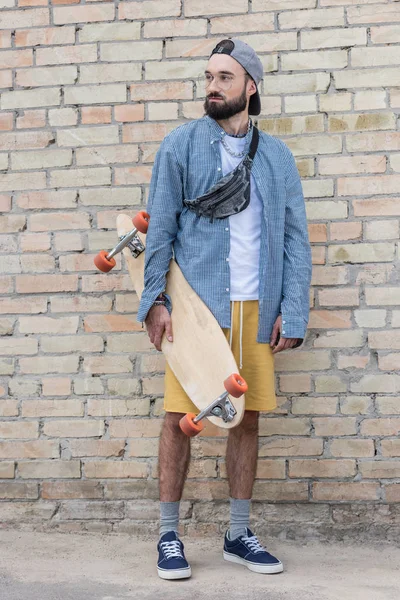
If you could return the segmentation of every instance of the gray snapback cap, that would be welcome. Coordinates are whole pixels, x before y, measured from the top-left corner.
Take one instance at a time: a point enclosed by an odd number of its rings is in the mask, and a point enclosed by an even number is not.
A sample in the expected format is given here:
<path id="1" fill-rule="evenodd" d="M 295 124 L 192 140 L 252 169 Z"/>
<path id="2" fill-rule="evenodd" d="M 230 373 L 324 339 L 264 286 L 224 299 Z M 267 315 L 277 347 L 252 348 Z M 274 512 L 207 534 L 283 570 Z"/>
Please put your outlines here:
<path id="1" fill-rule="evenodd" d="M 237 61 L 248 73 L 255 82 L 257 87 L 263 76 L 263 66 L 255 51 L 246 43 L 236 38 L 230 38 L 220 41 L 213 50 L 211 56 L 214 54 L 225 54 L 229 55 Z M 261 102 L 258 90 L 251 96 L 249 104 L 249 114 L 254 115 L 259 115 L 261 111 Z"/>

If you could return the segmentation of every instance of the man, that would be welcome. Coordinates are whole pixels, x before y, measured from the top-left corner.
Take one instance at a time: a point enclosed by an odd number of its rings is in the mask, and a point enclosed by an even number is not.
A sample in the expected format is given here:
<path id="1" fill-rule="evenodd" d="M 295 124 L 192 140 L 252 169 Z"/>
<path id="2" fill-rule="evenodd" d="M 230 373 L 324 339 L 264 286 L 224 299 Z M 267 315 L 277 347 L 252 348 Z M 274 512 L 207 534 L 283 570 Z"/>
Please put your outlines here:
<path id="1" fill-rule="evenodd" d="M 163 334 L 173 342 L 170 298 L 164 294 L 169 262 L 173 253 L 187 280 L 212 311 L 229 340 L 241 373 L 249 385 L 244 416 L 240 425 L 229 431 L 226 460 L 230 494 L 230 527 L 224 539 L 224 558 L 260 573 L 277 573 L 283 570 L 282 562 L 266 551 L 249 528 L 250 505 L 258 455 L 258 412 L 273 410 L 276 406 L 273 363 L 276 352 L 299 346 L 304 338 L 308 320 L 311 261 L 304 202 L 300 180 L 292 154 L 283 142 L 257 130 L 248 117 L 262 112 L 257 86 L 263 75 L 262 63 L 252 48 L 238 39 L 228 39 L 218 43 L 209 60 L 204 77 L 206 96 L 204 117 L 179 127 L 166 136 L 157 154 L 152 174 L 148 210 L 151 216 L 147 239 L 145 270 L 145 286 L 138 312 L 138 321 L 145 321 L 150 340 L 159 351 Z M 167 365 L 166 369 L 164 406 L 166 414 L 160 439 L 159 458 L 160 507 L 161 513 L 158 572 L 163 579 L 180 579 L 190 577 L 191 571 L 178 536 L 179 506 L 190 459 L 190 440 L 180 431 L 179 420 L 187 412 L 198 412 Z M 225 213 L 218 214 L 219 199 L 225 197 Z M 207 200 L 211 197 L 214 212 L 206 212 Z M 249 159 L 259 139 L 253 162 Z M 223 194 L 234 187 L 235 194 Z"/>

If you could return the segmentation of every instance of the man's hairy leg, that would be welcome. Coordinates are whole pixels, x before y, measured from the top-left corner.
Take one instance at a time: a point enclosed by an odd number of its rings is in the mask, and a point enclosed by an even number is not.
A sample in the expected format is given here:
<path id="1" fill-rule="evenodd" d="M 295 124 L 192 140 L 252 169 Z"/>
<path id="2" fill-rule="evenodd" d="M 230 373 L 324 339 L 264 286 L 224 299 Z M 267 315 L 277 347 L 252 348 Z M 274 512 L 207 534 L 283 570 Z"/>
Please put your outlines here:
<path id="1" fill-rule="evenodd" d="M 228 536 L 231 541 L 246 534 L 250 524 L 250 509 L 252 493 L 256 472 L 258 453 L 258 419 L 259 413 L 255 411 L 245 411 L 242 422 L 236 427 L 229 431 L 226 460 L 230 494 L 230 526 Z"/>
<path id="2" fill-rule="evenodd" d="M 176 502 L 181 499 L 190 461 L 190 439 L 181 430 L 179 426 L 179 421 L 184 415 L 184 413 L 177 413 L 167 412 L 164 421 L 159 444 L 159 476 L 160 502 Z"/>
<path id="3" fill-rule="evenodd" d="M 251 499 L 257 464 L 258 452 L 258 424 L 259 412 L 255 411 L 245 411 L 244 416 L 240 424 L 236 427 L 229 430 L 226 458 L 226 465 L 229 482 L 230 496 L 237 499 Z"/>

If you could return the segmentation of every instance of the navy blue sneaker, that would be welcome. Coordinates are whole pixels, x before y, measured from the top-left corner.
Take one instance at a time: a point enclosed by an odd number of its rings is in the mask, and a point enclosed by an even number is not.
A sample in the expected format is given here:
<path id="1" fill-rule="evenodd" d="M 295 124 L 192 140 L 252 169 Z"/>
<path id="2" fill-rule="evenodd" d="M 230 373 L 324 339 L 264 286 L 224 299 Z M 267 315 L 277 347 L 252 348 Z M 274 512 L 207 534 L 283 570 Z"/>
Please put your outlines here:
<path id="1" fill-rule="evenodd" d="M 191 569 L 184 555 L 184 545 L 179 539 L 175 531 L 169 531 L 160 538 L 158 545 L 159 556 L 157 566 L 159 578 L 168 579 L 168 580 L 189 578 L 191 575 Z"/>
<path id="2" fill-rule="evenodd" d="M 256 536 L 247 527 L 247 535 L 243 535 L 232 541 L 228 540 L 228 531 L 225 535 L 224 546 L 224 559 L 228 561 L 244 565 L 252 571 L 259 573 L 275 574 L 283 571 L 283 566 L 280 560 L 268 553 L 259 542 Z"/>

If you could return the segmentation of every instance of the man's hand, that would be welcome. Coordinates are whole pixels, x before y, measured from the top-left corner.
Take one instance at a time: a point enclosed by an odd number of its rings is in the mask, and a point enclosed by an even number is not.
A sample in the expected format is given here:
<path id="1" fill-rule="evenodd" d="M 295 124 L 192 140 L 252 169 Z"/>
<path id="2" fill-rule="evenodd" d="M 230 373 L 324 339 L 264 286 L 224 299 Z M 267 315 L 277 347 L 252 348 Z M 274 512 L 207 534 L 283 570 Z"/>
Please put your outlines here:
<path id="1" fill-rule="evenodd" d="M 149 311 L 145 322 L 150 340 L 158 351 L 161 351 L 161 341 L 165 330 L 165 332 L 169 342 L 173 342 L 172 329 L 172 325 L 170 315 L 168 309 L 162 305 L 157 306 L 153 306 Z"/>
<path id="2" fill-rule="evenodd" d="M 270 345 L 272 348 L 272 353 L 274 354 L 284 350 L 292 348 L 299 342 L 299 338 L 286 338 L 282 337 L 282 317 L 283 316 L 279 315 L 274 324 L 271 336 Z M 277 344 L 278 338 L 279 340 Z"/>

